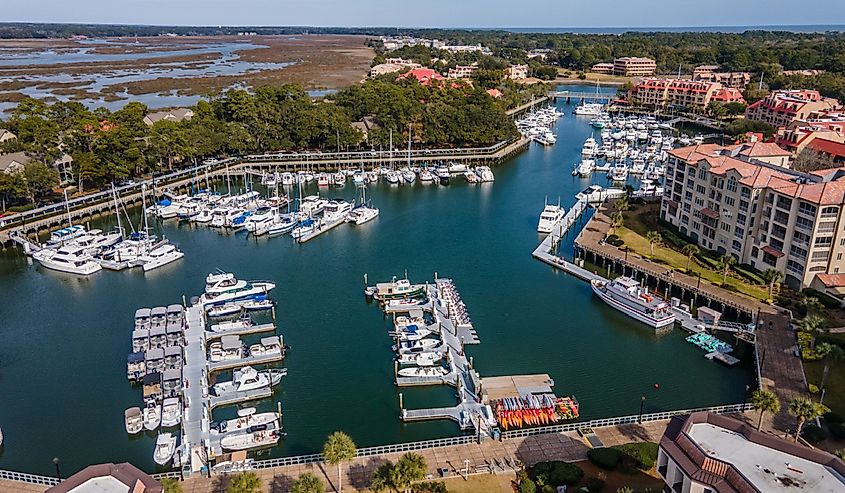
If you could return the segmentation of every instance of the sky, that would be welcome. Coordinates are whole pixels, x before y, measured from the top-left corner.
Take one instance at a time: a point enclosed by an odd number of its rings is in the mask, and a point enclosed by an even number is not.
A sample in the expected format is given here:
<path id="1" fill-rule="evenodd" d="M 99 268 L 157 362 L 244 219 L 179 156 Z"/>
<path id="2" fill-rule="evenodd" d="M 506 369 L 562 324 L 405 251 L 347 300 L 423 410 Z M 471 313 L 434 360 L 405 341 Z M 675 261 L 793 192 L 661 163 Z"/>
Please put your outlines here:
<path id="1" fill-rule="evenodd" d="M 130 24 L 191 25 L 339 26 L 350 27 L 400 26 L 405 27 L 673 27 L 775 25 L 845 25 L 845 2 L 841 0 L 802 0 L 797 9 L 795 0 L 709 0 L 703 3 L 688 0 L 326 0 L 3 0 L 0 21 L 9 22 L 107 23 Z"/>

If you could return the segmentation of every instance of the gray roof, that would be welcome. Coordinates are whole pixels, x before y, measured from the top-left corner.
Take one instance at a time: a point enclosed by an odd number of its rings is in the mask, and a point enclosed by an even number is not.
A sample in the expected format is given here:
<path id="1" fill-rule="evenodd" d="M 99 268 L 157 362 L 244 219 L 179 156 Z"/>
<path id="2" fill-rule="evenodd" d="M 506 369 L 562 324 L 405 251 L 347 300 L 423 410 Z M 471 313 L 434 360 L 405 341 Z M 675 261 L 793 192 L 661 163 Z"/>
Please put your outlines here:
<path id="1" fill-rule="evenodd" d="M 181 372 L 180 370 L 172 369 L 168 369 L 170 370 L 165 370 L 163 374 L 163 380 L 180 380 L 181 378 Z"/>
<path id="2" fill-rule="evenodd" d="M 140 308 L 136 310 L 135 314 L 135 318 L 146 318 L 150 316 L 151 314 L 151 309 L 149 308 Z"/>
<path id="3" fill-rule="evenodd" d="M 147 361 L 158 359 L 163 359 L 164 355 L 164 350 L 160 348 L 156 348 L 148 351 L 146 353 L 145 357 Z"/>
<path id="4" fill-rule="evenodd" d="M 271 337 L 266 337 L 261 339 L 261 344 L 266 347 L 267 346 L 277 346 L 281 345 L 279 336 L 273 336 Z"/>
<path id="5" fill-rule="evenodd" d="M 166 311 L 167 311 L 165 307 L 155 307 L 151 309 L 151 315 L 154 316 L 162 316 L 166 315 Z"/>
<path id="6" fill-rule="evenodd" d="M 165 356 L 182 355 L 182 348 L 178 346 L 170 346 L 165 348 L 164 347 L 164 352 Z"/>
<path id="7" fill-rule="evenodd" d="M 148 338 L 149 336 L 149 330 L 145 329 L 135 329 L 137 330 L 133 330 L 132 337 L 134 339 L 141 339 Z"/>
<path id="8" fill-rule="evenodd" d="M 222 349 L 227 350 L 233 350 L 241 348 L 242 344 L 238 336 L 222 336 L 221 341 Z"/>
<path id="9" fill-rule="evenodd" d="M 150 113 L 144 118 L 150 123 L 155 123 L 162 120 L 168 120 L 180 122 L 187 119 L 188 121 L 193 115 L 193 111 L 189 108 L 176 108 L 178 109 L 167 110 Z"/>
<path id="10" fill-rule="evenodd" d="M 8 154 L 0 155 L 0 171 L 5 171 L 10 168 L 14 164 L 25 165 L 34 160 L 24 152 L 17 152 Z"/>
<path id="11" fill-rule="evenodd" d="M 150 335 L 153 336 L 159 336 L 164 335 L 166 334 L 166 330 L 165 326 L 163 326 L 157 325 L 150 330 Z"/>

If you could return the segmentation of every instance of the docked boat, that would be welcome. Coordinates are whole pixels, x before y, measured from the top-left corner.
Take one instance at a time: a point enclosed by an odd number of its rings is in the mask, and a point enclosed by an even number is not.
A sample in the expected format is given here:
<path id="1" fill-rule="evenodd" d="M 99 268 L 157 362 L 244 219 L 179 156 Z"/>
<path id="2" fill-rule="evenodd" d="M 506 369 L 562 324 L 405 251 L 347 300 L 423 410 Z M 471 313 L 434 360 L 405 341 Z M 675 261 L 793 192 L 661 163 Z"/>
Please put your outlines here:
<path id="1" fill-rule="evenodd" d="M 248 281 L 238 280 L 233 274 L 222 272 L 220 273 L 212 273 L 207 276 L 205 293 L 200 298 L 200 303 L 204 305 L 211 305 L 224 304 L 231 301 L 251 298 L 257 295 L 265 295 L 271 290 L 275 288 L 275 284 L 268 281 Z"/>
<path id="2" fill-rule="evenodd" d="M 72 240 L 86 234 L 87 231 L 84 225 L 73 225 L 52 231 L 47 244 L 51 247 L 59 246 L 63 245 L 70 240 Z"/>
<path id="3" fill-rule="evenodd" d="M 425 285 L 421 284 L 412 285 L 407 278 L 398 280 L 394 277 L 392 281 L 388 283 L 378 283 L 372 291 L 372 296 L 377 300 L 381 301 L 392 300 L 396 300 L 421 296 L 425 293 Z"/>
<path id="4" fill-rule="evenodd" d="M 161 415 L 161 426 L 166 428 L 178 426 L 181 421 L 182 407 L 179 398 L 167 398 L 163 400 Z"/>
<path id="5" fill-rule="evenodd" d="M 640 286 L 635 279 L 623 276 L 610 281 L 606 280 L 591 280 L 592 291 L 608 305 L 639 321 L 657 329 L 674 324 L 675 316 L 667 303 L 655 295 L 648 293 L 647 289 Z"/>
<path id="6" fill-rule="evenodd" d="M 437 167 L 434 171 L 435 175 L 441 184 L 445 185 L 449 184 L 450 179 L 451 177 L 449 169 L 444 165 L 442 165 Z"/>
<path id="7" fill-rule="evenodd" d="M 379 209 L 365 206 L 359 206 L 352 209 L 346 220 L 357 225 L 361 225 L 374 219 L 379 215 Z"/>
<path id="8" fill-rule="evenodd" d="M 413 367 L 400 369 L 397 374 L 402 377 L 443 377 L 449 373 L 445 368 L 439 367 Z"/>
<path id="9" fill-rule="evenodd" d="M 398 184 L 399 182 L 400 176 L 398 172 L 391 170 L 390 169 L 385 176 L 386 180 L 391 184 Z"/>
<path id="10" fill-rule="evenodd" d="M 139 407 L 132 407 L 125 410 L 124 417 L 125 415 L 125 428 L 128 434 L 138 434 L 144 427 L 144 421 L 142 413 Z"/>
<path id="11" fill-rule="evenodd" d="M 409 169 L 404 169 L 406 170 L 402 170 L 402 176 L 404 180 L 407 184 L 413 184 L 416 180 L 416 175 L 413 171 Z"/>
<path id="12" fill-rule="evenodd" d="M 249 345 L 249 352 L 250 356 L 261 356 L 282 355 L 284 349 L 279 336 L 272 336 L 261 338 L 260 343 Z"/>
<path id="13" fill-rule="evenodd" d="M 586 200 L 590 203 L 601 203 L 608 199 L 618 198 L 625 195 L 625 191 L 618 188 L 609 188 L 605 189 L 598 185 L 591 185 L 584 190 L 575 195 L 578 200 Z"/>
<path id="14" fill-rule="evenodd" d="M 250 316 L 246 313 L 244 313 L 236 320 L 226 321 L 211 325 L 210 328 L 211 332 L 219 333 L 223 333 L 235 331 L 252 327 L 254 323 Z M 241 306 L 237 305 L 239 311 L 241 310 Z M 233 304 L 223 305 L 226 306 L 230 306 Z"/>
<path id="15" fill-rule="evenodd" d="M 437 339 L 429 338 L 431 339 L 424 339 L 409 341 L 400 341 L 398 345 L 394 345 L 392 349 L 400 353 L 404 353 L 423 352 L 430 351 L 440 345 L 441 341 Z"/>
<path id="16" fill-rule="evenodd" d="M 163 433 L 158 435 L 154 453 L 154 461 L 158 464 L 163 466 L 169 463 L 173 458 L 177 444 L 177 437 L 172 433 Z"/>
<path id="17" fill-rule="evenodd" d="M 594 156 L 596 152 L 597 148 L 597 142 L 593 137 L 589 137 L 585 142 L 582 147 L 582 151 L 581 152 L 582 156 L 586 158 L 590 158 Z"/>
<path id="18" fill-rule="evenodd" d="M 559 205 L 549 204 L 547 203 L 540 215 L 537 231 L 540 233 L 547 234 L 551 233 L 554 226 L 556 224 L 564 217 L 564 209 Z"/>
<path id="19" fill-rule="evenodd" d="M 574 112 L 576 115 L 587 116 L 598 116 L 602 114 L 604 109 L 604 105 L 600 103 L 584 103 L 578 106 L 577 106 Z"/>
<path id="20" fill-rule="evenodd" d="M 257 371 L 252 366 L 247 366 L 233 371 L 233 379 L 229 381 L 222 381 L 217 383 L 212 386 L 212 390 L 213 394 L 219 396 L 237 392 L 243 392 L 262 389 L 269 388 L 278 384 L 286 373 L 286 370 L 271 370 Z"/>
<path id="21" fill-rule="evenodd" d="M 280 431 L 273 426 L 265 424 L 265 425 L 250 426 L 245 433 L 240 433 L 226 436 L 221 439 L 220 444 L 223 449 L 231 451 L 246 450 L 257 448 L 273 446 L 278 442 L 281 436 Z"/>
<path id="22" fill-rule="evenodd" d="M 89 275 L 99 271 L 103 268 L 99 263 L 95 261 L 91 255 L 87 253 L 85 248 L 80 246 L 68 245 L 59 248 L 55 250 L 51 249 L 43 249 L 34 253 L 33 257 L 39 264 L 48 269 L 63 272 L 80 275 Z"/>
<path id="23" fill-rule="evenodd" d="M 212 306 L 207 309 L 207 315 L 210 317 L 225 317 L 240 313 L 243 309 L 242 305 L 235 303 L 227 303 L 222 305 Z"/>
<path id="24" fill-rule="evenodd" d="M 617 162 L 611 169 L 609 173 L 611 180 L 615 182 L 624 182 L 627 178 L 629 172 L 628 168 L 626 164 L 622 162 Z"/>
<path id="25" fill-rule="evenodd" d="M 402 365 L 410 365 L 424 367 L 428 367 L 433 366 L 443 359 L 443 355 L 436 352 L 422 352 L 420 353 L 415 353 L 401 354 L 397 359 L 398 363 Z"/>
<path id="26" fill-rule="evenodd" d="M 419 176 L 420 182 L 424 183 L 428 183 L 434 180 L 434 177 L 431 172 L 427 169 L 422 169 L 420 172 Z"/>
<path id="27" fill-rule="evenodd" d="M 595 161 L 592 159 L 584 159 L 576 166 L 574 174 L 575 174 L 581 177 L 589 177 L 595 170 Z"/>
<path id="28" fill-rule="evenodd" d="M 274 237 L 286 234 L 292 231 L 297 224 L 297 222 L 291 214 L 283 214 L 268 226 L 267 231 L 268 236 Z"/>
<path id="29" fill-rule="evenodd" d="M 291 231 L 291 235 L 294 239 L 298 240 L 303 237 L 311 234 L 320 227 L 321 222 L 322 224 L 322 219 L 310 219 L 310 218 L 302 221 L 297 224 Z"/>
<path id="30" fill-rule="evenodd" d="M 256 413 L 256 408 L 252 407 L 240 409 L 237 412 L 238 418 L 226 420 L 218 423 L 212 423 L 211 428 L 220 433 L 231 433 L 246 430 L 253 426 L 276 424 L 279 420 L 281 416 L 277 413 L 273 412 Z"/>
<path id="31" fill-rule="evenodd" d="M 184 253 L 175 246 L 171 244 L 165 244 L 150 251 L 145 255 L 141 256 L 139 260 L 142 264 L 143 271 L 147 272 L 166 265 L 184 257 Z"/>
<path id="32" fill-rule="evenodd" d="M 143 419 L 144 423 L 144 428 L 149 431 L 154 431 L 161 425 L 161 407 L 155 399 L 148 399 L 145 404 L 144 415 Z"/>
<path id="33" fill-rule="evenodd" d="M 493 182 L 495 179 L 493 172 L 489 166 L 479 166 L 475 168 L 475 172 L 481 182 Z"/>

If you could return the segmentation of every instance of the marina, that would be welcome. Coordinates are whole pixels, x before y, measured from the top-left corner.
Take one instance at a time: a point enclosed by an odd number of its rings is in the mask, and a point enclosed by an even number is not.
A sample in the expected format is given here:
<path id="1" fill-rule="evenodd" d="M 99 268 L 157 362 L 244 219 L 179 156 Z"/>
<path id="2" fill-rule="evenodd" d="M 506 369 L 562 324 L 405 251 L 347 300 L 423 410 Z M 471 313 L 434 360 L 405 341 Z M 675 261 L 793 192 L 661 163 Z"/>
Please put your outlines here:
<path id="1" fill-rule="evenodd" d="M 139 269 L 82 277 L 36 270 L 15 250 L 0 251 L 0 289 L 12 294 L 0 305 L 5 343 L 0 349 L 0 371 L 4 375 L 28 375 L 36 394 L 0 378 L 0 393 L 16 405 L 0 407 L 0 425 L 5 436 L 0 468 L 51 474 L 53 457 L 61 457 L 63 470 L 74 471 L 89 463 L 128 460 L 148 471 L 157 471 L 153 456 L 155 434 L 126 435 L 124 410 L 141 405 L 141 392 L 126 381 L 131 316 L 139 306 L 167 306 L 200 293 L 208 273 L 218 267 L 246 279 L 276 279 L 273 298 L 282 302 L 276 324 L 284 333 L 284 342 L 295 348 L 284 360 L 291 372 L 267 399 L 248 401 L 260 413 L 276 411 L 276 401 L 284 403 L 284 428 L 290 435 L 261 456 L 267 458 L 318 452 L 327 435 L 340 427 L 362 447 L 454 436 L 460 432 L 457 422 L 447 419 L 402 422 L 401 411 L 455 407 L 455 388 L 447 385 L 401 387 L 404 407 L 398 403 L 393 362 L 392 320 L 359 299 L 362 275 L 381 281 L 407 269 L 409 279 L 423 279 L 440 270 L 453 278 L 482 344 L 466 346 L 480 375 L 515 375 L 548 374 L 565 393 L 578 396 L 582 420 L 635 414 L 645 394 L 647 412 L 741 402 L 754 373 L 741 364 L 731 370 L 709 361 L 677 331 L 659 337 L 595 298 L 588 284 L 556 271 L 527 255 L 545 239 L 536 233 L 543 197 L 558 198 L 568 213 L 576 203 L 575 195 L 591 184 L 607 186 L 598 175 L 584 180 L 570 176 L 571 168 L 592 128 L 568 114 L 554 124 L 558 142 L 553 146 L 534 146 L 494 170 L 496 182 L 472 184 L 452 179 L 449 186 L 420 184 L 393 186 L 383 180 L 367 187 L 367 195 L 381 211 L 377 219 L 361 228 L 339 227 L 303 245 L 244 234 L 229 235 L 173 219 L 155 221 L 169 240 L 187 255 L 170 267 L 143 275 Z M 189 321 L 207 317 L 202 310 L 187 310 L 185 361 L 205 357 L 201 342 L 210 326 L 194 327 Z M 191 443 L 201 442 L 203 410 L 189 406 L 182 424 Z M 596 212 L 586 207 L 568 234 L 556 235 L 557 252 L 571 252 L 577 229 Z M 201 372 L 190 364 L 182 369 L 190 399 L 202 400 Z M 359 195 L 350 182 L 328 195 L 352 202 Z M 236 409 L 220 405 L 214 411 L 215 420 L 235 419 Z M 107 216 L 90 224 L 106 232 L 113 228 L 113 217 Z M 52 341 L 46 348 L 32 343 L 47 335 Z M 46 451 L 42 455 L 21 453 L 26 446 Z M 75 378 L 54 378 L 71 367 Z M 73 402 L 73 406 L 58 410 L 55 401 Z M 324 376 L 316 387 L 313 375 Z M 687 392 L 692 381 L 698 392 Z M 636 190 L 637 178 L 628 177 Z"/>

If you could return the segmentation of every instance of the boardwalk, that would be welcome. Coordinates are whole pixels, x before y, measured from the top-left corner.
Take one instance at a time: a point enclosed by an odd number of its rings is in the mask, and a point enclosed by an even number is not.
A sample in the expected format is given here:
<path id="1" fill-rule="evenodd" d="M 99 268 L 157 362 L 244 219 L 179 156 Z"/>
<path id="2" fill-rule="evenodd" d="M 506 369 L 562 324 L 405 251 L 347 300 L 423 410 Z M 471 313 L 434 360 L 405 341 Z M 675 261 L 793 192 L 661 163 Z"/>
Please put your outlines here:
<path id="1" fill-rule="evenodd" d="M 797 349 L 795 332 L 791 329 L 788 315 L 780 313 L 762 313 L 758 322 L 756 333 L 757 348 L 760 365 L 761 380 L 760 386 L 774 391 L 780 399 L 782 406 L 781 412 L 774 419 L 775 428 L 786 430 L 795 428 L 795 418 L 788 414 L 788 402 L 797 397 L 807 397 L 807 387 L 801 359 L 795 354 Z"/>

